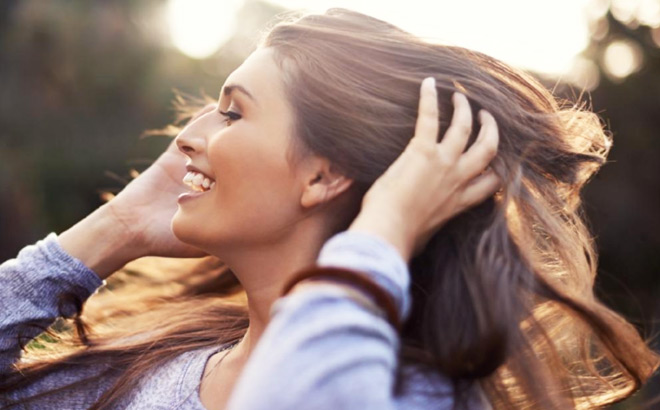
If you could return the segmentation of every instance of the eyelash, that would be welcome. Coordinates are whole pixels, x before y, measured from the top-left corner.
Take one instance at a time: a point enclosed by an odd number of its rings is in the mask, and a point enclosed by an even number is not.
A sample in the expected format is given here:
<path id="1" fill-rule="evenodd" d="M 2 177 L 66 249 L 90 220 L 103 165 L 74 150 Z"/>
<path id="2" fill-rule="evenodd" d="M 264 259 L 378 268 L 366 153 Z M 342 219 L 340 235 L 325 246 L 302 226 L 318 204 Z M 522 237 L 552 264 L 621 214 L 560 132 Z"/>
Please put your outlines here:
<path id="1" fill-rule="evenodd" d="M 225 116 L 227 119 L 225 120 L 229 123 L 232 121 L 236 121 L 242 118 L 243 117 L 239 114 L 235 112 L 231 111 L 219 111 L 221 115 Z"/>

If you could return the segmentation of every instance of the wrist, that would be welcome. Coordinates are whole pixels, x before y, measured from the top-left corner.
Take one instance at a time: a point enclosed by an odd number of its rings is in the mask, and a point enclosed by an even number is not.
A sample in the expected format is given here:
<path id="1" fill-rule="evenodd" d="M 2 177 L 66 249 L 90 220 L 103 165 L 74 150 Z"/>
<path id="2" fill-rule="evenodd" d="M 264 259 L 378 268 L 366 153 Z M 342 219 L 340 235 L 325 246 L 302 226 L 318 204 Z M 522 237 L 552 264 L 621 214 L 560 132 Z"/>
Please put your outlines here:
<path id="1" fill-rule="evenodd" d="M 377 236 L 392 245 L 399 253 L 404 261 L 409 262 L 414 248 L 415 238 L 410 228 L 410 224 L 406 223 L 402 217 L 395 215 L 386 216 L 381 213 L 367 213 L 361 212 L 349 227 L 348 231 L 359 231 Z"/>
<path id="2" fill-rule="evenodd" d="M 354 300 L 373 311 L 375 307 L 395 328 L 400 329 L 400 318 L 396 300 L 389 291 L 378 282 L 370 278 L 368 274 L 355 270 L 336 267 L 316 267 L 299 272 L 284 285 L 283 295 L 310 287 L 318 289 L 323 288 L 339 290 Z"/>
<path id="3" fill-rule="evenodd" d="M 129 262 L 145 255 L 141 247 L 137 245 L 135 236 L 115 216 L 109 204 L 105 204 L 67 230 L 58 235 L 58 242 L 64 251 L 79 260 L 98 275 L 102 279 L 106 278 Z"/>

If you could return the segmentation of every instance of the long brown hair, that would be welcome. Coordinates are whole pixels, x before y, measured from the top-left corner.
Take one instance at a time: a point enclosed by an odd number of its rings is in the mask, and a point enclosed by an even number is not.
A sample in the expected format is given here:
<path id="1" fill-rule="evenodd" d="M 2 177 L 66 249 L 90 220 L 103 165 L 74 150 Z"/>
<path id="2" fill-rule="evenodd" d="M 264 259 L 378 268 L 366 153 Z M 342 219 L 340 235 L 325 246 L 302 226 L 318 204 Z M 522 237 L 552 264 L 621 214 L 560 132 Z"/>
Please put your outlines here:
<path id="1" fill-rule="evenodd" d="M 598 257 L 581 208 L 579 191 L 604 162 L 612 142 L 597 116 L 581 105 L 561 103 L 533 78 L 488 56 L 462 48 L 429 43 L 377 19 L 346 10 L 333 9 L 323 14 L 305 16 L 273 25 L 260 44 L 273 49 L 281 67 L 289 100 L 296 114 L 294 159 L 309 152 L 328 158 L 352 180 L 356 201 L 399 155 L 413 135 L 420 80 L 431 75 L 436 79 L 441 113 L 440 126 L 445 131 L 451 117 L 450 95 L 457 90 L 466 94 L 474 110 L 486 109 L 496 118 L 500 131 L 500 146 L 493 168 L 505 183 L 500 193 L 482 204 L 452 219 L 432 239 L 424 251 L 410 262 L 414 309 L 402 332 L 401 367 L 414 365 L 420 372 L 441 373 L 454 382 L 455 403 L 463 403 L 465 389 L 479 382 L 495 408 L 588 408 L 618 401 L 632 394 L 654 371 L 659 361 L 633 326 L 597 300 L 593 292 Z M 241 290 L 230 271 L 210 259 L 194 273 L 175 276 L 179 288 L 164 296 L 139 297 L 146 302 L 128 312 L 118 311 L 103 316 L 101 323 L 120 318 L 123 326 L 99 333 L 100 325 L 88 324 L 102 309 L 86 306 L 88 331 L 70 339 L 84 342 L 70 354 L 16 366 L 22 371 L 0 386 L 0 393 L 25 385 L 48 373 L 83 360 L 89 363 L 114 363 L 104 376 L 123 375 L 116 384 L 99 399 L 97 408 L 109 408 L 145 373 L 184 351 L 238 339 L 247 326 L 247 316 L 239 304 L 220 296 L 223 289 Z M 114 307 L 130 285 L 118 286 L 112 295 L 101 295 Z M 399 387 L 405 389 L 405 373 L 398 373 Z M 156 322 L 172 324 L 153 329 Z"/>

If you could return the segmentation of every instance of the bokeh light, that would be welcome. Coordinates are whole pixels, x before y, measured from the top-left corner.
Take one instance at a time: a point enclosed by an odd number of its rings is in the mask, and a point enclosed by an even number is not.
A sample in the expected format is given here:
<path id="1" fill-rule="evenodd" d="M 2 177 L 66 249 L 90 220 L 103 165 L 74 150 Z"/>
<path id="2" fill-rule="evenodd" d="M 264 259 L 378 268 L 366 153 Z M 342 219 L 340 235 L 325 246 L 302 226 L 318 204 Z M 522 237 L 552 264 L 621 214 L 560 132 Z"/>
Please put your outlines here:
<path id="1" fill-rule="evenodd" d="M 652 27 L 656 27 L 660 26 L 660 2 L 657 0 L 611 0 L 611 11 L 616 19 L 623 23 L 631 26 L 635 26 L 641 24 Z"/>
<path id="2" fill-rule="evenodd" d="M 540 73 L 549 74 L 565 74 L 573 68 L 575 57 L 586 47 L 589 38 L 586 11 L 594 0 L 555 0 L 551 2 L 531 2 L 527 0 L 464 0 L 460 2 L 430 2 L 423 0 L 408 0 L 405 4 L 372 0 L 270 0 L 284 8 L 321 12 L 332 7 L 342 7 L 359 11 L 390 22 L 427 39 L 465 47 L 486 53 L 514 65 Z M 169 0 L 168 18 L 174 43 L 183 53 L 196 58 L 204 58 L 212 54 L 226 41 L 234 27 L 236 13 L 243 0 Z"/>
<path id="3" fill-rule="evenodd" d="M 590 59 L 582 57 L 576 57 L 573 67 L 566 75 L 565 80 L 575 85 L 578 89 L 590 92 L 596 89 L 600 83 L 600 73 L 597 64 Z"/>
<path id="4" fill-rule="evenodd" d="M 618 40 L 610 43 L 605 50 L 603 58 L 604 68 L 607 74 L 614 80 L 619 80 L 624 79 L 631 74 L 637 71 L 641 66 L 643 59 L 642 53 L 638 45 L 631 41 Z"/>
<path id="5" fill-rule="evenodd" d="M 574 59 L 588 44 L 589 36 L 585 12 L 591 0 L 555 0 L 551 2 L 540 2 L 524 0 L 472 0 L 431 2 L 424 0 L 408 0 L 403 4 L 399 2 L 386 2 L 371 0 L 271 0 L 288 8 L 322 11 L 330 7 L 343 7 L 366 13 L 390 22 L 423 37 L 480 51 L 517 66 L 545 74 L 563 74 L 572 69 Z"/>
<path id="6" fill-rule="evenodd" d="M 208 57 L 218 50 L 221 45 L 228 40 L 235 30 L 235 16 L 243 1 L 238 0 L 169 0 L 167 10 L 167 19 L 173 44 L 182 52 L 191 57 L 200 59 Z"/>

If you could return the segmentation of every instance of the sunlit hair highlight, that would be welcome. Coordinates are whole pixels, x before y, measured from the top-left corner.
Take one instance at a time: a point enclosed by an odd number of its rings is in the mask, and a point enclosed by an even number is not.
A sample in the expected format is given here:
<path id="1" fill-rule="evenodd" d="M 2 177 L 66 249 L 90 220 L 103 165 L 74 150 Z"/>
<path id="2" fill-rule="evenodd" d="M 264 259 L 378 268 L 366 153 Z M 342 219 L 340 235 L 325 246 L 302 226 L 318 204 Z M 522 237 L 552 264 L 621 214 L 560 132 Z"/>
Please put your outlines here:
<path id="1" fill-rule="evenodd" d="M 500 194 L 449 222 L 411 264 L 414 311 L 403 333 L 402 364 L 443 374 L 454 381 L 456 403 L 472 382 L 480 383 L 496 408 L 588 408 L 614 402 L 630 395 L 649 377 L 659 362 L 632 325 L 594 298 L 593 288 L 598 258 L 581 209 L 580 190 L 605 161 L 612 142 L 597 116 L 578 103 L 561 103 L 534 78 L 484 54 L 457 47 L 428 43 L 385 22 L 346 10 L 334 9 L 322 15 L 310 15 L 274 26 L 263 39 L 261 46 L 273 48 L 284 75 L 285 87 L 297 118 L 296 137 L 307 150 L 329 159 L 354 181 L 362 194 L 401 152 L 414 132 L 419 85 L 424 77 L 435 77 L 439 96 L 441 133 L 447 128 L 452 114 L 451 95 L 458 90 L 468 97 L 475 112 L 485 108 L 496 118 L 500 131 L 499 151 L 492 167 L 505 183 Z M 475 122 L 471 142 L 475 139 L 478 126 Z M 400 379 L 399 388 L 405 388 L 405 380 Z"/>
<path id="2" fill-rule="evenodd" d="M 297 157 L 313 153 L 328 159 L 352 180 L 353 214 L 358 210 L 361 197 L 402 151 L 414 133 L 420 82 L 429 75 L 436 79 L 443 133 L 452 117 L 451 95 L 457 90 L 466 94 L 475 112 L 486 108 L 497 120 L 500 132 L 499 153 L 491 166 L 504 182 L 499 194 L 448 222 L 411 263 L 413 311 L 401 335 L 400 367 L 395 395 L 410 387 L 405 369 L 448 378 L 454 387 L 452 394 L 457 407 L 464 405 L 474 385 L 480 385 L 495 408 L 590 408 L 618 401 L 634 393 L 658 366 L 658 356 L 648 348 L 634 327 L 595 298 L 593 289 L 598 257 L 581 208 L 580 189 L 605 162 L 612 142 L 597 116 L 580 104 L 561 103 L 532 77 L 488 56 L 462 48 L 429 43 L 375 18 L 336 8 L 324 13 L 279 21 L 268 30 L 259 46 L 273 49 L 295 117 L 294 146 Z M 43 376 L 76 363 L 113 363 L 113 371 L 104 373 L 118 380 L 99 400 L 95 408 L 112 408 L 140 378 L 166 361 L 193 349 L 237 340 L 247 328 L 247 316 L 240 299 L 229 300 L 227 295 L 241 295 L 241 289 L 231 272 L 217 260 L 207 259 L 194 271 L 166 263 L 164 281 L 148 295 L 134 286 L 137 274 L 126 271 L 115 277 L 115 289 L 97 296 L 107 304 L 89 304 L 78 327 L 86 336 L 72 337 L 66 345 L 76 346 L 72 353 L 19 364 L 16 376 L 0 384 L 0 394 L 27 385 Z M 131 309 L 118 309 L 127 298 L 135 298 Z M 104 331 L 100 324 L 115 321 L 122 325 Z"/>

